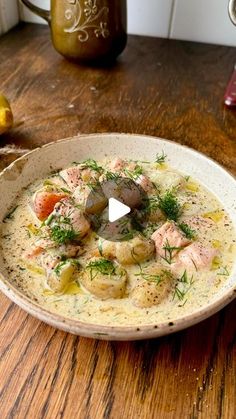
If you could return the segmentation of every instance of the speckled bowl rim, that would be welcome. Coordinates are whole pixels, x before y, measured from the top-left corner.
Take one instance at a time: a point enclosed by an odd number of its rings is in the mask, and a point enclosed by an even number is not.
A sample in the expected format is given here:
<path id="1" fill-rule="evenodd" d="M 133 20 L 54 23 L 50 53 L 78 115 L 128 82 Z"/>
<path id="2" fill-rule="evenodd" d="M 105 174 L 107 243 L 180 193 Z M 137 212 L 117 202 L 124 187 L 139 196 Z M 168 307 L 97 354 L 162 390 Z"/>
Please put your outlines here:
<path id="1" fill-rule="evenodd" d="M 188 315 L 173 322 L 167 321 L 159 323 L 155 325 L 115 326 L 108 326 L 84 322 L 59 315 L 52 312 L 46 309 L 26 296 L 7 280 L 0 271 L 0 290 L 11 300 L 24 310 L 33 316 L 51 326 L 69 333 L 86 337 L 107 340 L 116 340 L 125 341 L 147 339 L 154 338 L 173 333 L 191 326 L 204 320 L 220 310 L 233 300 L 236 296 L 236 281 L 234 286 L 228 289 L 221 297 L 205 306 L 200 308 L 195 312 Z M 67 138 L 46 144 L 31 151 L 13 162 L 0 173 L 0 179 L 7 173 L 14 169 L 19 163 L 29 159 L 32 154 L 39 153 L 41 149 L 54 147 L 59 143 L 66 143 L 74 139 L 84 141 L 96 137 L 97 139 L 112 136 L 132 138 L 149 141 L 159 141 L 163 142 L 163 148 L 165 143 L 171 144 L 183 150 L 187 150 L 201 158 L 210 161 L 217 170 L 217 168 L 229 178 L 236 183 L 234 176 L 212 159 L 197 151 L 188 147 L 175 142 L 157 137 L 136 134 L 118 133 L 100 133 L 98 134 L 85 134 Z M 92 157 L 96 158 L 96 155 Z"/>

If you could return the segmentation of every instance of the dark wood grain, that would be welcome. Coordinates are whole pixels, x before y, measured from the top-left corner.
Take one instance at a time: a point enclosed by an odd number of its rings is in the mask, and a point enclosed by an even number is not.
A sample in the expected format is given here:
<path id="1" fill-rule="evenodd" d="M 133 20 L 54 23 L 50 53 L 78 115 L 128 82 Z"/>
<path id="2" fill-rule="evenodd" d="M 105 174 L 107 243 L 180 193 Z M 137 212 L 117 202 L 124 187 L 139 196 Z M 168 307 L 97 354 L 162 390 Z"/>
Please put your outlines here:
<path id="1" fill-rule="evenodd" d="M 14 145 L 27 150 L 48 142 L 80 133 L 97 132 L 126 132 L 146 134 L 164 137 L 192 147 L 210 156 L 236 175 L 236 113 L 225 108 L 222 103 L 223 94 L 234 64 L 236 53 L 235 49 L 231 48 L 139 37 L 130 37 L 127 49 L 115 66 L 106 69 L 77 66 L 62 59 L 53 49 L 50 42 L 48 29 L 40 26 L 23 25 L 0 39 L 0 90 L 6 94 L 11 101 L 16 119 L 24 123 L 1 138 L 0 161 L 1 169 L 19 155 L 20 151 L 3 148 Z M 216 315 L 196 326 L 171 336 L 151 341 L 128 343 L 109 343 L 81 338 L 58 331 L 30 317 L 1 294 L 0 301 L 0 418 L 84 418 L 89 419 L 100 418 L 209 419 L 236 419 L 236 307 L 234 302 Z"/>

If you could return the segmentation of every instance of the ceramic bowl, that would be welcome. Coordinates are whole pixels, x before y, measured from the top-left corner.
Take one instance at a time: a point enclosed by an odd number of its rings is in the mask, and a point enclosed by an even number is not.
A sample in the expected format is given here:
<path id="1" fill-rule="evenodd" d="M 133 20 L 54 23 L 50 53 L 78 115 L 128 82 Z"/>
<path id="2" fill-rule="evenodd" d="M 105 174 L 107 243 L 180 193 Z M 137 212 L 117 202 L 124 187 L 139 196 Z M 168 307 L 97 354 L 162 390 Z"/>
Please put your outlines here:
<path id="1" fill-rule="evenodd" d="M 164 150 L 168 157 L 168 161 L 171 166 L 192 176 L 215 194 L 229 214 L 236 229 L 236 180 L 220 166 L 200 153 L 170 141 L 146 136 L 123 134 L 93 134 L 79 136 L 46 145 L 31 152 L 17 160 L 3 171 L 0 175 L 0 222 L 1 222 L 19 193 L 32 182 L 45 176 L 50 172 L 70 165 L 71 161 L 79 161 L 88 158 L 101 159 L 105 157 L 119 156 L 123 158 L 147 160 L 153 161 L 153 157 Z M 203 320 L 219 310 L 231 301 L 236 295 L 236 262 L 231 274 L 211 301 L 193 312 L 190 311 L 187 315 L 162 322 L 154 325 L 116 326 L 115 327 L 84 323 L 78 320 L 68 318 L 52 313 L 28 298 L 14 283 L 14 278 L 4 277 L 4 266 L 1 254 L 0 256 L 0 290 L 23 309 L 37 318 L 59 329 L 75 334 L 88 337 L 110 340 L 134 340 L 152 338 L 178 331 Z"/>

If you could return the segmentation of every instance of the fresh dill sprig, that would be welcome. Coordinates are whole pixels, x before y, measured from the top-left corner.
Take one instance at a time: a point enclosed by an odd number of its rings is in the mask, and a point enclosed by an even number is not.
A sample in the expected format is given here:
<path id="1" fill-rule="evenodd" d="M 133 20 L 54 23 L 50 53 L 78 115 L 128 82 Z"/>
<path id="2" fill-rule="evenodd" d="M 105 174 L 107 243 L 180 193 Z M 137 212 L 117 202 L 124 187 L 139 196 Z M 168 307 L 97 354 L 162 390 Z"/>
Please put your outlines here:
<path id="1" fill-rule="evenodd" d="M 100 273 L 103 275 L 108 276 L 115 275 L 116 271 L 116 269 L 112 261 L 108 260 L 103 258 L 104 259 L 94 260 L 96 261 L 91 261 L 86 267 L 90 272 L 90 277 L 91 281 L 95 279 L 98 274 Z"/>
<path id="2" fill-rule="evenodd" d="M 98 192 L 100 186 L 100 182 L 98 181 L 92 181 L 94 182 L 87 183 L 88 188 L 92 191 L 94 192 Z"/>
<path id="3" fill-rule="evenodd" d="M 118 173 L 114 173 L 110 171 L 107 171 L 105 175 L 106 180 L 109 181 L 115 181 L 115 182 L 119 180 L 120 178 L 120 174 Z"/>
<path id="4" fill-rule="evenodd" d="M 139 163 L 146 164 L 150 164 L 150 161 L 144 160 L 137 160 L 129 159 L 129 162 Z"/>
<path id="5" fill-rule="evenodd" d="M 177 221 L 181 214 L 181 207 L 176 197 L 173 193 L 172 191 L 168 191 L 161 197 L 159 197 L 159 207 L 169 220 Z"/>
<path id="6" fill-rule="evenodd" d="M 225 267 L 220 268 L 222 269 L 216 274 L 218 275 L 225 276 L 229 276 L 230 274 L 228 269 L 226 265 Z"/>
<path id="7" fill-rule="evenodd" d="M 98 165 L 98 164 L 94 159 L 90 159 L 90 158 L 82 162 L 81 166 L 85 168 L 88 168 L 100 174 L 102 174 L 104 171 L 103 167 Z"/>
<path id="8" fill-rule="evenodd" d="M 155 282 L 156 284 L 157 285 L 164 281 L 166 279 L 170 277 L 171 275 L 168 271 L 164 270 L 161 271 L 160 274 L 153 274 L 145 273 L 142 268 L 141 265 L 139 265 L 140 269 L 140 271 L 137 275 L 136 273 L 135 276 L 139 276 L 145 280 L 151 282 Z"/>
<path id="9" fill-rule="evenodd" d="M 45 226 L 49 226 L 54 218 L 55 218 L 55 214 L 51 213 L 53 214 L 50 214 L 48 218 L 42 223 L 42 226 L 47 225 Z"/>
<path id="10" fill-rule="evenodd" d="M 165 163 L 167 156 L 164 152 L 163 150 L 161 154 L 158 154 L 157 152 L 156 157 L 155 163 L 160 164 L 161 164 Z"/>
<path id="11" fill-rule="evenodd" d="M 101 239 L 99 239 L 98 246 L 98 248 L 100 256 L 103 256 L 103 244 Z"/>
<path id="12" fill-rule="evenodd" d="M 71 194 L 71 190 L 70 192 L 67 188 L 61 187 L 60 186 L 60 190 L 68 194 Z"/>
<path id="13" fill-rule="evenodd" d="M 187 271 L 185 270 L 181 277 L 177 279 L 177 283 L 175 286 L 174 294 L 173 296 L 173 300 L 176 298 L 181 301 L 183 301 L 192 286 L 194 282 L 193 277 L 193 275 L 189 278 L 187 274 Z M 185 304 L 187 300 L 183 303 Z"/>
<path id="14" fill-rule="evenodd" d="M 120 239 L 122 241 L 128 241 L 133 239 L 136 233 L 136 231 L 134 230 L 127 230 L 125 233 L 124 231 L 121 233 L 122 235 Z"/>
<path id="15" fill-rule="evenodd" d="M 148 211 L 154 211 L 160 208 L 159 201 L 159 196 L 152 196 L 147 199 L 147 206 L 144 208 Z"/>
<path id="16" fill-rule="evenodd" d="M 171 246 L 167 238 L 165 244 L 163 247 L 164 253 L 165 253 L 164 257 L 161 258 L 166 261 L 168 264 L 172 264 L 173 258 L 173 253 L 176 252 L 178 253 L 179 251 L 183 250 L 183 247 L 181 247 Z"/>
<path id="17" fill-rule="evenodd" d="M 195 239 L 197 234 L 195 230 L 191 228 L 188 224 L 184 223 L 179 223 L 178 226 L 182 231 L 185 234 L 186 238 L 191 239 L 189 240 L 194 239 Z"/>
<path id="18" fill-rule="evenodd" d="M 58 276 L 60 275 L 62 269 L 65 265 L 67 262 L 67 260 L 63 261 L 62 261 L 58 263 L 54 269 L 54 273 Z"/>
<path id="19" fill-rule="evenodd" d="M 78 234 L 72 227 L 70 228 L 66 228 L 61 225 L 57 224 L 55 224 L 55 225 L 51 227 L 50 236 L 50 237 L 53 241 L 59 245 L 61 245 L 74 240 L 77 239 L 78 239 Z"/>
<path id="20" fill-rule="evenodd" d="M 124 174 L 129 178 L 133 180 L 135 180 L 140 176 L 143 174 L 143 168 L 141 166 L 137 165 L 133 171 L 132 169 L 132 171 L 126 168 L 124 170 Z"/>
<path id="21" fill-rule="evenodd" d="M 54 273 L 58 276 L 59 276 L 63 267 L 69 262 L 73 265 L 77 267 L 81 266 L 80 265 L 80 263 L 77 259 L 69 258 L 64 258 L 66 259 L 62 259 L 61 262 L 58 263 L 54 269 Z"/>

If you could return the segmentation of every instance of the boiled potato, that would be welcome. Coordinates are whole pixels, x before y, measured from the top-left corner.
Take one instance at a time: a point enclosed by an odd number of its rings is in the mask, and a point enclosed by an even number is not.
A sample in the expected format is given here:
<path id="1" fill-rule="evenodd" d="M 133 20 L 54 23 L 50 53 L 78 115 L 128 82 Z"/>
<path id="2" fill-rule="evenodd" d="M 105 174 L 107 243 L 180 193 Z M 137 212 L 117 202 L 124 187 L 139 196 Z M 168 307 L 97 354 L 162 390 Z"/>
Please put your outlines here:
<path id="1" fill-rule="evenodd" d="M 53 291 L 57 292 L 61 292 L 65 291 L 68 285 L 72 282 L 72 278 L 76 268 L 74 264 L 72 264 L 70 260 L 66 262 L 62 262 L 57 265 L 48 275 L 47 278 L 47 282 L 49 286 Z"/>
<path id="2" fill-rule="evenodd" d="M 138 236 L 126 242 L 120 242 L 116 244 L 116 257 L 119 263 L 125 265 L 129 265 L 133 264 L 140 263 L 152 257 L 154 253 L 154 241 L 146 239 L 140 236 Z"/>
<path id="3" fill-rule="evenodd" d="M 154 223 L 162 221 L 164 221 L 166 218 L 162 211 L 158 208 L 153 208 L 155 209 L 151 209 L 150 212 L 149 217 L 149 221 L 153 222 Z"/>
<path id="4" fill-rule="evenodd" d="M 100 240 L 97 250 L 97 256 L 101 256 L 107 259 L 114 259 L 116 255 L 116 244 L 117 243 L 106 240 Z"/>
<path id="5" fill-rule="evenodd" d="M 84 272 L 80 276 L 79 281 L 90 293 L 103 300 L 107 299 L 112 298 L 118 299 L 123 297 L 126 289 L 127 278 L 127 274 L 124 268 L 123 269 L 120 265 L 103 258 L 92 258 L 89 262 L 85 268 Z"/>
<path id="6" fill-rule="evenodd" d="M 151 307 L 158 304 L 165 298 L 166 298 L 171 288 L 172 278 L 170 271 L 164 271 L 162 267 L 154 267 L 149 268 L 140 274 L 140 280 L 133 290 L 131 294 L 131 300 L 134 305 L 141 308 L 146 308 Z"/>
<path id="7" fill-rule="evenodd" d="M 94 188 L 92 188 L 86 185 L 82 185 L 84 186 L 78 186 L 75 190 L 73 196 L 77 205 L 81 205 L 85 210 L 86 214 L 98 214 L 100 213 L 106 208 L 107 204 L 107 199 L 103 193 L 101 187 L 95 185 Z"/>
<path id="8" fill-rule="evenodd" d="M 159 172 L 153 175 L 152 176 L 152 181 L 156 183 L 162 192 L 167 191 L 165 190 L 179 189 L 185 186 L 186 182 L 185 178 L 181 175 L 178 173 L 171 171 L 167 171 L 163 172 Z"/>

